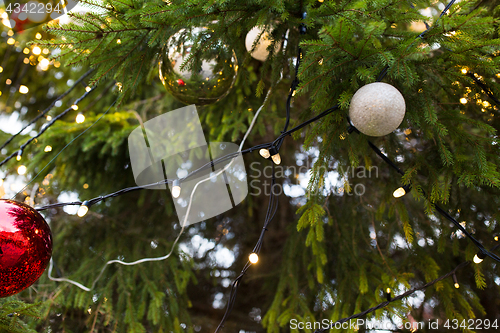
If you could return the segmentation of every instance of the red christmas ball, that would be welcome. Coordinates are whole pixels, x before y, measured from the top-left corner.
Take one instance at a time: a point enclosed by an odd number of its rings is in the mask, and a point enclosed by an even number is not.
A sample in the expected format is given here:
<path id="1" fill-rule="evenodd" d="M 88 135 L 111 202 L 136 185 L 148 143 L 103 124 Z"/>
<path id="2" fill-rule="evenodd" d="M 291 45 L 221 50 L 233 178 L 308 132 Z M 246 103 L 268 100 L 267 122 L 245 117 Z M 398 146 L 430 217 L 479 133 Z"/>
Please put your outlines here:
<path id="1" fill-rule="evenodd" d="M 34 209 L 26 204 L 10 200 L 0 199 L 0 297 L 5 297 L 18 293 L 31 285 L 41 276 L 50 260 L 52 252 L 52 237 L 50 228 L 41 215 Z"/>
<path id="2" fill-rule="evenodd" d="M 181 79 L 178 79 L 177 82 L 179 86 L 185 86 L 185 82 Z"/>

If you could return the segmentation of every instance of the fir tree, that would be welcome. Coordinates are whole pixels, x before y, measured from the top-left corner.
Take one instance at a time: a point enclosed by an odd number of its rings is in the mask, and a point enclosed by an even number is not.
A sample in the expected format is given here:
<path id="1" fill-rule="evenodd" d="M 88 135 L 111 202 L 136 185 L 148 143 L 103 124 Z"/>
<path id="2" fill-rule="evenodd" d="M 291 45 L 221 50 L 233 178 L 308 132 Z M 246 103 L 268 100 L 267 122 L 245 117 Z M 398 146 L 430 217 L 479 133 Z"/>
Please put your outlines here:
<path id="1" fill-rule="evenodd" d="M 57 71 L 74 81 L 92 67 L 89 79 L 62 100 L 65 109 L 84 93 L 86 84 L 95 88 L 79 105 L 87 120 L 75 125 L 76 110 L 50 127 L 34 144 L 25 148 L 23 161 L 33 178 L 55 156 L 42 151 L 47 144 L 57 153 L 103 115 L 103 119 L 75 141 L 16 199 L 24 201 L 38 183 L 37 206 L 57 202 L 61 193 L 75 192 L 82 201 L 135 185 L 128 153 L 127 139 L 132 130 L 148 119 L 183 106 L 165 91 L 158 77 L 158 62 L 170 37 L 181 29 L 206 27 L 203 41 L 195 45 L 188 67 L 206 56 L 210 42 L 231 46 L 238 60 L 238 78 L 228 95 L 218 103 L 197 107 L 208 141 L 240 142 L 260 105 L 265 104 L 245 147 L 275 141 L 286 124 L 286 98 L 296 74 L 294 66 L 299 44 L 302 54 L 297 74 L 299 83 L 293 100 L 290 129 L 338 104 L 338 109 L 285 138 L 280 151 L 282 162 L 277 181 L 285 192 L 279 196 L 279 208 L 265 235 L 259 263 L 251 267 L 241 281 L 234 306 L 223 331 L 231 332 L 292 332 L 291 321 L 304 322 L 336 321 L 384 302 L 388 287 L 394 296 L 437 279 L 475 256 L 479 249 L 435 207 L 442 207 L 489 250 L 498 240 L 499 171 L 500 154 L 497 135 L 500 91 L 500 41 L 498 34 L 500 8 L 495 1 L 456 1 L 440 16 L 447 3 L 431 1 L 362 0 L 288 1 L 204 1 L 82 0 L 92 12 L 71 15 L 71 24 L 48 23 L 41 39 L 34 38 L 34 31 L 16 39 L 33 39 L 30 46 L 50 49 L 54 65 L 44 74 L 33 67 L 22 74 L 22 70 L 2 65 L 11 77 L 28 75 L 36 79 L 28 95 L 4 93 L 2 102 L 7 115 L 26 104 L 23 120 L 29 121 L 69 87 L 57 82 Z M 54 276 L 70 278 L 93 288 L 89 293 L 69 283 L 50 281 L 45 273 L 33 288 L 0 301 L 0 328 L 7 331 L 70 332 L 213 332 L 223 317 L 229 294 L 229 282 L 238 276 L 261 233 L 266 214 L 270 179 L 263 169 L 272 165 L 255 152 L 245 155 L 249 181 L 257 180 L 259 196 L 252 186 L 246 201 L 226 213 L 189 227 L 170 259 L 133 266 L 109 265 L 93 286 L 107 260 L 119 259 L 129 261 L 168 254 L 180 229 L 169 193 L 165 191 L 135 191 L 94 205 L 83 219 L 60 208 L 44 211 L 54 236 Z M 461 265 L 454 275 L 461 288 L 455 288 L 452 275 L 400 301 L 393 302 L 367 316 L 378 321 L 408 322 L 409 313 L 415 321 L 440 320 L 439 332 L 447 319 L 467 320 L 466 332 L 480 329 L 468 319 L 499 320 L 498 299 L 499 278 L 494 260 L 488 257 L 480 264 Z M 407 102 L 405 121 L 393 133 L 376 139 L 350 131 L 347 116 L 352 95 L 362 86 L 380 79 L 398 88 Z M 255 26 L 268 26 L 274 41 L 282 47 L 261 64 L 245 50 L 244 37 Z M 2 159 L 16 151 L 29 136 L 18 136 L 1 154 Z M 400 175 L 372 150 L 367 138 L 404 173 Z M 6 61 L 13 62 L 23 51 L 3 46 Z M 413 190 L 402 198 L 393 198 L 395 188 L 411 184 Z M 216 256 L 225 250 L 235 259 L 228 268 Z M 1 170 L 13 175 L 19 163 L 12 159 Z M 46 95 L 49 83 L 56 93 Z M 210 245 L 209 250 L 198 247 L 204 242 Z M 10 136 L 0 131 L 2 142 Z M 50 114 L 55 117 L 61 110 L 55 109 Z"/>

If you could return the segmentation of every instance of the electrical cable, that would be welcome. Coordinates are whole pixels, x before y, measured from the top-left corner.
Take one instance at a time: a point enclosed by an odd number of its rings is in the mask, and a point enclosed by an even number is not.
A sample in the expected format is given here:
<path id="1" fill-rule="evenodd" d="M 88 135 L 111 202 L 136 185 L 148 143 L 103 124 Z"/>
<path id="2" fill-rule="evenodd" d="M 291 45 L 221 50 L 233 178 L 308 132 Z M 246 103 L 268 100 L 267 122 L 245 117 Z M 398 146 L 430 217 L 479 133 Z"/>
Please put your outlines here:
<path id="1" fill-rule="evenodd" d="M 19 131 L 15 134 L 10 137 L 5 143 L 0 146 L 0 150 L 2 149 L 10 143 L 14 138 L 20 134 L 27 128 L 33 124 L 48 113 L 55 105 L 56 102 L 59 101 L 66 96 L 80 83 L 94 70 L 92 68 L 85 73 L 77 80 L 74 83 L 70 88 L 60 95 L 54 100 L 52 102 L 49 106 L 33 119 Z"/>

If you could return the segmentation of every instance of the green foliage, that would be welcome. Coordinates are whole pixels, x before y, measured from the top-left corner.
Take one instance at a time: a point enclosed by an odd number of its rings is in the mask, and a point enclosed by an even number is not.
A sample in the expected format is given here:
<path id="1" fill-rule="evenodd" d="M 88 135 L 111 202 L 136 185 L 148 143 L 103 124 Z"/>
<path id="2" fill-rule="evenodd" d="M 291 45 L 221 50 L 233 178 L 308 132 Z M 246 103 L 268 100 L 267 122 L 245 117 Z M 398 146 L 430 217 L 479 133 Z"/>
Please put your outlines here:
<path id="1" fill-rule="evenodd" d="M 71 192 L 84 200 L 134 185 L 127 149 L 127 137 L 140 123 L 182 106 L 164 91 L 157 77 L 159 59 L 170 36 L 183 28 L 206 27 L 202 41 L 192 48 L 186 67 L 205 57 L 210 43 L 229 44 L 238 59 L 238 76 L 229 95 L 216 104 L 197 107 L 208 141 L 240 141 L 258 109 L 262 110 L 246 146 L 273 141 L 284 126 L 285 101 L 294 73 L 293 65 L 299 43 L 303 51 L 298 74 L 300 83 L 292 105 L 291 128 L 338 103 L 340 109 L 287 138 L 280 152 L 284 164 L 300 170 L 279 180 L 289 195 L 280 196 L 280 207 L 266 234 L 259 264 L 251 267 L 240 285 L 238 298 L 225 330 L 286 332 L 292 319 L 300 321 L 338 320 L 384 302 L 386 287 L 396 295 L 433 280 L 474 256 L 478 249 L 434 210 L 438 203 L 489 248 L 498 229 L 500 188 L 499 109 L 480 86 L 487 85 L 494 96 L 500 96 L 500 50 L 499 27 L 500 8 L 495 1 L 460 1 L 438 20 L 443 3 L 426 0 L 408 2 L 391 0 L 261 1 L 214 0 L 210 1 L 81 0 L 93 12 L 70 14 L 71 24 L 49 23 L 44 38 L 31 43 L 53 50 L 51 56 L 73 80 L 88 67 L 95 68 L 89 84 L 98 87 L 79 107 L 87 115 L 85 124 L 74 124 L 72 114 L 55 124 L 25 152 L 25 163 L 33 177 L 55 156 L 41 152 L 49 144 L 56 153 L 100 117 L 116 97 L 120 101 L 91 130 L 65 150 L 34 182 L 39 188 L 36 204 L 54 203 L 62 192 Z M 265 186 L 267 165 L 256 153 L 248 156 L 249 181 L 258 180 L 260 195 L 252 195 L 230 212 L 191 227 L 181 239 L 182 245 L 167 261 L 136 266 L 108 266 L 91 293 L 41 277 L 34 297 L 28 290 L 18 296 L 26 302 L 1 303 L 0 328 L 64 331 L 173 332 L 213 331 L 224 312 L 214 299 L 228 300 L 228 281 L 238 276 L 261 230 L 266 208 Z M 57 209 L 46 212 L 54 234 L 55 275 L 72 278 L 90 287 L 106 261 L 119 258 L 129 261 L 168 253 L 179 229 L 172 203 L 164 191 L 142 191 L 115 198 L 95 206 L 83 220 Z M 497 318 L 497 271 L 488 258 L 480 265 L 471 265 L 457 272 L 461 288 L 454 288 L 452 278 L 442 280 L 418 295 L 419 302 L 393 302 L 387 309 L 374 312 L 367 317 L 381 321 L 385 316 L 446 319 Z M 387 136 L 369 139 L 404 171 L 401 177 L 372 153 L 363 134 L 347 132 L 347 118 L 351 97 L 362 86 L 375 81 L 385 68 L 384 81 L 400 89 L 406 101 L 406 115 L 399 129 Z M 251 58 L 242 40 L 253 26 L 266 26 L 274 39 L 268 50 L 280 43 L 281 51 L 271 55 L 263 64 Z M 47 97 L 45 76 L 32 90 L 42 106 L 54 97 Z M 234 254 L 235 261 L 226 268 L 212 256 L 224 248 Z M 412 194 L 396 200 L 392 195 L 396 187 L 412 184 Z M 3 103 L 8 114 L 17 109 L 11 94 Z M 61 81 L 51 87 L 60 93 L 68 88 Z M 305 23 L 307 35 L 299 35 L 298 24 Z M 26 120 L 39 110 L 30 104 Z M 202 252 L 200 239 L 214 248 Z M 4 170 L 13 175 L 16 166 L 13 162 Z M 424 20 L 433 27 L 422 35 Z M 29 104 L 28 97 L 19 96 L 20 103 Z M 74 99 L 65 98 L 63 106 L 70 106 Z M 303 190 L 305 195 L 295 196 L 293 189 Z M 308 16 L 302 21 L 300 13 L 304 8 Z M 4 66 L 11 77 L 18 74 Z M 20 199 L 31 195 L 27 192 L 18 194 Z M 14 311 L 22 316 L 5 317 Z M 56 77 L 54 67 L 47 77 Z M 8 136 L 0 131 L 1 142 Z M 24 135 L 15 144 L 27 139 Z"/>

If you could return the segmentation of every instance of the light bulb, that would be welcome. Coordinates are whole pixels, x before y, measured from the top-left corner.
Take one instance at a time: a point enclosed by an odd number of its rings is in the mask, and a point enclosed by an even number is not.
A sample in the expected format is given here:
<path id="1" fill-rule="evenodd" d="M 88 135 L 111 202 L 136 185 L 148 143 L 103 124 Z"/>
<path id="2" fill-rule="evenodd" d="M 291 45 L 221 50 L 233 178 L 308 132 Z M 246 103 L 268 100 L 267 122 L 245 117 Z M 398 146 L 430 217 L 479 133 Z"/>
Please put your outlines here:
<path id="1" fill-rule="evenodd" d="M 402 187 L 400 187 L 394 191 L 393 194 L 393 195 L 395 198 L 399 198 L 405 195 L 406 193 L 405 189 Z"/>
<path id="2" fill-rule="evenodd" d="M 27 170 L 27 167 L 23 165 L 20 165 L 17 169 L 17 171 L 19 175 L 23 175 L 26 174 Z"/>
<path id="3" fill-rule="evenodd" d="M 460 103 L 465 105 L 466 103 L 467 105 L 468 100 L 465 98 L 460 98 Z"/>
<path id="4" fill-rule="evenodd" d="M 179 180 L 174 180 L 172 190 L 172 194 L 173 198 L 177 198 L 179 197 L 181 193 L 181 189 Z"/>
<path id="5" fill-rule="evenodd" d="M 48 152 L 52 151 L 52 147 L 49 145 L 48 145 L 44 148 L 44 152 Z"/>
<path id="6" fill-rule="evenodd" d="M 78 110 L 78 105 L 74 104 L 70 107 L 74 110 Z"/>
<path id="7" fill-rule="evenodd" d="M 267 159 L 271 156 L 269 150 L 267 149 L 260 149 L 259 153 L 263 158 Z"/>
<path id="8" fill-rule="evenodd" d="M 16 157 L 16 160 L 19 161 L 22 159 L 22 150 L 19 150 Z"/>
<path id="9" fill-rule="evenodd" d="M 457 283 L 454 283 L 454 286 L 457 290 L 460 286 L 459 283 L 455 282 Z"/>
<path id="10" fill-rule="evenodd" d="M 90 92 L 92 89 L 92 88 L 88 86 L 85 88 L 86 92 Z"/>
<path id="11" fill-rule="evenodd" d="M 88 201 L 84 201 L 80 207 L 79 208 L 77 214 L 80 217 L 82 217 L 86 215 L 89 209 L 88 206 Z"/>
<path id="12" fill-rule="evenodd" d="M 252 264 L 256 264 L 258 262 L 259 258 L 257 254 L 255 253 L 251 253 L 249 256 L 249 260 Z"/>
<path id="13" fill-rule="evenodd" d="M 273 162 L 277 165 L 279 165 L 281 162 L 281 158 L 279 153 L 276 154 L 271 157 L 271 158 Z"/>
<path id="14" fill-rule="evenodd" d="M 494 241 L 499 241 L 499 236 L 495 236 L 494 239 Z"/>
<path id="15" fill-rule="evenodd" d="M 387 294 L 390 294 L 391 293 L 391 289 L 389 288 L 387 288 L 386 291 Z"/>
<path id="16" fill-rule="evenodd" d="M 85 121 L 85 117 L 82 113 L 78 113 L 78 115 L 76 117 L 76 122 L 79 123 L 79 124 L 84 122 Z"/>
<path id="17" fill-rule="evenodd" d="M 29 92 L 29 88 L 27 86 L 23 85 L 22 84 L 19 88 L 19 92 L 22 94 L 27 94 Z"/>
<path id="18" fill-rule="evenodd" d="M 477 264 L 481 263 L 485 257 L 485 255 L 484 254 L 480 252 L 481 253 L 476 254 L 473 259 L 473 262 Z"/>

